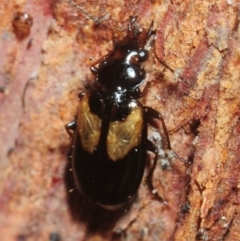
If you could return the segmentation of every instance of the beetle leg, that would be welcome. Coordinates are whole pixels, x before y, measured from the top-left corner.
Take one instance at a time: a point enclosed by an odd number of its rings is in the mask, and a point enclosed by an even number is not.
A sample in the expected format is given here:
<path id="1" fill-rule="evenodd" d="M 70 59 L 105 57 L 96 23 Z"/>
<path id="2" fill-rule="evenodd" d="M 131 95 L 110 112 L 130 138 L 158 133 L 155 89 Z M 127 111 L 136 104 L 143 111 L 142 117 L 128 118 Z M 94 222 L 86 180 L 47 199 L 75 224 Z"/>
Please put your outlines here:
<path id="1" fill-rule="evenodd" d="M 163 129 L 164 134 L 166 139 L 164 143 L 163 141 L 163 145 L 165 144 L 164 150 L 165 149 L 167 149 L 168 153 L 169 154 L 173 154 L 171 155 L 183 162 L 187 164 L 191 164 L 188 161 L 180 157 L 173 151 L 172 151 L 171 147 L 168 133 L 164 120 L 162 116 L 159 112 L 154 109 L 150 107 L 143 107 L 145 113 L 147 118 L 155 118 L 161 121 Z M 162 163 L 163 168 L 169 166 L 168 163 L 164 163 L 163 165 Z"/>
<path id="2" fill-rule="evenodd" d="M 162 202 L 165 202 L 163 203 L 167 204 L 167 201 L 163 198 L 156 192 L 152 182 L 152 179 L 153 173 L 157 165 L 158 157 L 159 157 L 158 153 L 158 149 L 157 148 L 151 141 L 147 139 L 147 150 L 151 152 L 155 153 L 155 157 L 154 158 L 153 164 L 147 176 L 147 182 L 148 186 L 151 191 L 155 196 L 156 197 Z"/>
<path id="3" fill-rule="evenodd" d="M 161 121 L 165 137 L 166 137 L 166 148 L 167 150 L 171 150 L 171 147 L 168 133 L 164 120 L 162 116 L 159 112 L 154 109 L 150 107 L 145 107 L 147 106 L 143 107 L 145 113 L 147 118 L 155 118 Z"/>
<path id="4" fill-rule="evenodd" d="M 78 94 L 78 98 L 81 100 L 85 94 L 85 92 L 81 92 Z"/>
<path id="5" fill-rule="evenodd" d="M 154 161 L 150 171 L 148 174 L 147 179 L 150 180 L 150 184 L 149 185 L 152 190 L 154 189 L 153 185 L 152 184 L 152 176 L 157 164 L 158 156 L 158 151 L 156 147 L 151 141 L 147 139 L 147 150 L 151 152 L 155 153 Z"/>
<path id="6" fill-rule="evenodd" d="M 65 128 L 70 137 L 73 138 L 74 137 L 74 133 L 71 131 L 75 131 L 77 126 L 76 121 L 73 121 L 71 122 L 66 125 L 65 124 Z"/>
<path id="7" fill-rule="evenodd" d="M 97 60 L 92 64 L 90 68 L 91 72 L 95 75 L 97 75 L 98 71 L 98 68 L 95 66 L 102 62 L 110 56 L 110 54 L 107 54 L 103 56 Z"/>

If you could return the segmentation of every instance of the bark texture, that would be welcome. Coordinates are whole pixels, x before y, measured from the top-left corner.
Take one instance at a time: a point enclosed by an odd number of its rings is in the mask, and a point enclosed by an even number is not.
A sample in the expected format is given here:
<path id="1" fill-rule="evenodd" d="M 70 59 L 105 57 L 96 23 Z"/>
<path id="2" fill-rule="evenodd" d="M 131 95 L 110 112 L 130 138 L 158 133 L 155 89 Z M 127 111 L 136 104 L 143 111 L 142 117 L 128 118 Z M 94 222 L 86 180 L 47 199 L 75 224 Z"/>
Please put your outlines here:
<path id="1" fill-rule="evenodd" d="M 240 53 L 239 0 L 185 1 L 178 0 L 170 1 L 101 1 L 73 1 L 87 12 L 87 16 L 81 11 L 63 0 L 47 1 L 42 0 L 28 1 L 12 0 L 0 5 L 1 14 L 0 35 L 0 171 L 0 232 L 2 241 L 55 240 L 79 241 L 84 240 L 150 240 L 162 241 L 225 240 L 234 241 L 240 240 L 239 226 L 240 218 L 239 199 L 240 159 Z M 172 148 L 179 156 L 192 163 L 187 166 L 172 157 L 171 168 L 164 170 L 159 166 L 154 173 L 153 184 L 159 194 L 167 203 L 156 200 L 149 190 L 144 179 L 138 193 L 138 197 L 127 212 L 107 212 L 84 203 L 77 191 L 69 192 L 73 185 L 68 159 L 72 143 L 63 126 L 74 119 L 77 113 L 78 99 L 76 95 L 94 80 L 89 68 L 94 61 L 108 52 L 112 47 L 112 35 L 117 40 L 124 36 L 131 16 L 138 16 L 137 24 L 145 28 L 149 27 L 153 20 L 156 31 L 156 39 L 152 53 L 144 68 L 148 72 L 145 84 L 149 83 L 142 101 L 162 113 L 169 131 Z M 13 27 L 14 12 L 25 12 L 33 16 L 33 25 L 29 34 L 20 38 Z M 148 134 L 155 136 L 155 129 Z"/>

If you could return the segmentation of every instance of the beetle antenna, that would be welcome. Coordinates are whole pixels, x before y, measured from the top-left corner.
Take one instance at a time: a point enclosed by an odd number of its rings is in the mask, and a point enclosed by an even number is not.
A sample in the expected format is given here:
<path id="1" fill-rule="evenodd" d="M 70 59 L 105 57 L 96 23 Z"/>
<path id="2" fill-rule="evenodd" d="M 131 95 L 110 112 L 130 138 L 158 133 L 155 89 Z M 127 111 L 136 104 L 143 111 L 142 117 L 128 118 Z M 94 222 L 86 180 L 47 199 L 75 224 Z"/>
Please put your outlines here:
<path id="1" fill-rule="evenodd" d="M 176 71 L 175 71 L 167 64 L 158 57 L 155 51 L 154 50 L 154 55 L 155 57 L 162 66 L 163 64 L 163 66 L 174 74 L 176 74 Z M 192 86 L 185 80 L 180 76 L 177 77 L 185 84 L 189 87 L 191 88 Z"/>
<path id="2" fill-rule="evenodd" d="M 138 17 L 139 16 L 132 16 L 134 17 L 130 17 L 130 21 L 128 27 L 128 31 L 131 32 L 132 31 L 132 27 L 133 25 L 136 21 Z"/>
<path id="3" fill-rule="evenodd" d="M 150 51 L 151 47 L 152 48 L 154 40 L 155 42 L 156 36 L 156 32 L 155 30 L 151 30 L 151 34 L 149 34 L 150 30 L 147 34 L 148 38 L 149 37 L 144 47 L 145 50 Z"/>
<path id="4" fill-rule="evenodd" d="M 75 1 L 69 0 L 65 0 L 67 3 L 74 7 L 78 10 L 83 14 L 85 15 L 87 19 L 89 19 L 93 20 L 95 24 L 107 29 L 109 28 L 101 23 L 104 20 L 109 18 L 110 16 L 110 14 L 107 14 L 101 17 L 95 17 L 90 15 L 79 5 L 74 2 Z"/>
<path id="5" fill-rule="evenodd" d="M 150 27 L 147 33 L 147 36 L 152 36 L 150 35 L 156 34 L 156 30 L 153 30 L 154 21 L 152 19 Z"/>

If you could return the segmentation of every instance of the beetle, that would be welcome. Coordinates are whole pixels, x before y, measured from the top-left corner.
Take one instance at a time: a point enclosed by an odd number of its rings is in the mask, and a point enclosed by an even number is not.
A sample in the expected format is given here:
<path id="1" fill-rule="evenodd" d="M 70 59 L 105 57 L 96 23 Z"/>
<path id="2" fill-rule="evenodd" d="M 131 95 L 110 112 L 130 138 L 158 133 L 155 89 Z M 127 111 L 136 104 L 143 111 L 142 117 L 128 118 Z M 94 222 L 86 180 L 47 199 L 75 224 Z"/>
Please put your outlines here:
<path id="1" fill-rule="evenodd" d="M 132 17 L 129 24 L 126 37 L 120 42 L 115 45 L 112 51 L 95 62 L 91 67 L 91 71 L 95 76 L 95 81 L 87 92 L 78 94 L 80 100 L 77 121 L 70 122 L 66 127 L 66 130 L 73 139 L 72 160 L 72 167 L 75 183 L 81 194 L 91 201 L 106 209 L 113 210 L 125 208 L 134 199 L 143 177 L 147 156 L 147 151 L 155 153 L 154 161 L 148 175 L 148 179 L 151 180 L 153 172 L 157 164 L 158 158 L 158 148 L 148 138 L 148 125 L 151 119 L 156 119 L 161 121 L 163 130 L 166 137 L 166 146 L 169 151 L 171 149 L 167 130 L 162 115 L 151 107 L 143 106 L 139 100 L 143 95 L 140 90 L 140 86 L 144 81 L 146 74 L 145 69 L 140 65 L 148 59 L 149 53 L 147 46 L 150 39 L 155 37 L 155 31 L 152 30 L 152 24 L 149 30 L 142 29 L 140 32 L 135 23 L 137 18 Z"/>

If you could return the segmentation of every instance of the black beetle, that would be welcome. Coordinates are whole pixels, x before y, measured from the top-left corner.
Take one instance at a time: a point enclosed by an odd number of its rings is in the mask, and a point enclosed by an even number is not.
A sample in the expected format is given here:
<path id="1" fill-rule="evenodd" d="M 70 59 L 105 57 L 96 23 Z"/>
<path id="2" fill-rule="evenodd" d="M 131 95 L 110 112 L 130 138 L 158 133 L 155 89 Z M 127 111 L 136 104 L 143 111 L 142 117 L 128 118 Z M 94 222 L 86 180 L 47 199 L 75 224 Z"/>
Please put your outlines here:
<path id="1" fill-rule="evenodd" d="M 154 39 L 155 33 L 152 29 L 139 31 L 135 26 L 136 16 L 129 23 L 127 35 L 120 43 L 116 44 L 112 51 L 92 65 L 91 69 L 92 73 L 96 76 L 96 80 L 89 90 L 83 94 L 79 94 L 80 102 L 77 121 L 69 123 L 66 127 L 67 131 L 73 138 L 72 165 L 76 186 L 85 197 L 95 203 L 107 209 L 113 210 L 123 208 L 131 202 L 136 194 L 142 179 L 146 163 L 146 157 L 147 151 L 154 152 L 155 156 L 153 164 L 148 176 L 150 180 L 157 163 L 158 157 L 158 149 L 147 137 L 148 133 L 147 129 L 150 118 L 155 118 L 161 121 L 166 138 L 167 147 L 170 151 L 170 144 L 166 127 L 163 119 L 160 113 L 153 109 L 142 105 L 138 100 L 142 95 L 139 87 L 144 80 L 146 75 L 145 71 L 140 64 L 148 59 L 149 54 L 146 46 L 151 38 Z M 73 135 L 71 130 L 76 131 Z"/>

